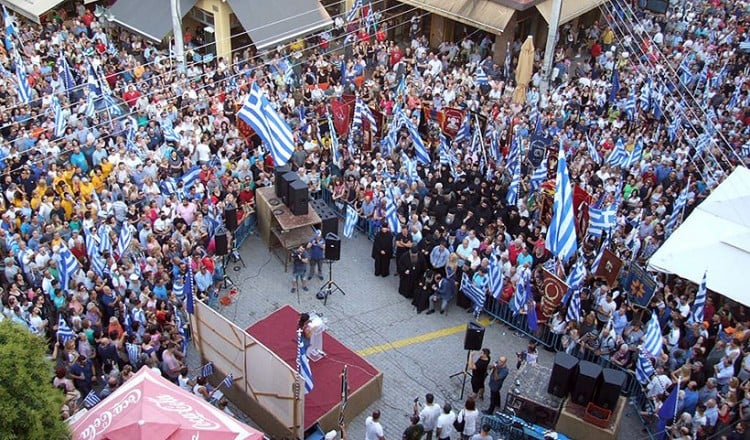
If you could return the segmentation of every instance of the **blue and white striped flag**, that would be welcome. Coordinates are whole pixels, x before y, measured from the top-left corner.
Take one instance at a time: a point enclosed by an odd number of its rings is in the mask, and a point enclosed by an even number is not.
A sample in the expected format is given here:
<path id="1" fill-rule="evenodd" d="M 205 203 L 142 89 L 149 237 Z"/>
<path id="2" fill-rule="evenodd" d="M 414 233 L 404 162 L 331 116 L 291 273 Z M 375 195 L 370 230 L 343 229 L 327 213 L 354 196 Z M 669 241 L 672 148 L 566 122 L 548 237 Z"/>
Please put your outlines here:
<path id="1" fill-rule="evenodd" d="M 400 233 L 400 224 L 397 212 L 397 207 L 395 198 L 392 192 L 393 191 L 392 187 L 387 189 L 386 196 L 386 219 L 389 225 L 390 230 L 394 234 Z"/>
<path id="2" fill-rule="evenodd" d="M 474 280 L 470 278 L 467 274 L 463 275 L 461 283 L 461 290 L 467 298 L 471 300 L 474 305 L 474 310 L 476 315 L 483 308 L 485 300 L 485 291 L 486 285 L 484 286 L 477 285 Z"/>
<path id="3" fill-rule="evenodd" d="M 471 139 L 472 134 L 471 129 L 471 118 L 469 114 L 467 114 L 455 137 L 454 136 L 453 143 L 456 145 L 463 141 L 467 141 Z"/>
<path id="4" fill-rule="evenodd" d="M 3 17 L 5 32 L 5 47 L 8 52 L 14 45 L 11 37 L 16 34 L 15 27 L 15 22 L 6 9 L 5 5 L 3 5 Z"/>
<path id="5" fill-rule="evenodd" d="M 17 50 L 15 50 L 15 73 L 16 83 L 19 99 L 24 104 L 30 103 L 33 98 L 33 91 L 28 81 L 28 77 L 22 60 Z"/>
<path id="6" fill-rule="evenodd" d="M 588 234 L 595 237 L 599 237 L 606 231 L 612 228 L 616 225 L 616 217 L 617 211 L 615 205 L 610 205 L 603 208 L 596 208 L 592 206 L 589 207 L 589 219 Z"/>
<path id="7" fill-rule="evenodd" d="M 80 268 L 80 264 L 77 259 L 64 244 L 61 244 L 59 256 L 60 258 L 60 276 L 61 288 L 64 292 L 68 291 L 71 279 Z"/>
<path id="8" fill-rule="evenodd" d="M 625 148 L 623 139 L 620 137 L 616 142 L 614 148 L 605 159 L 605 163 L 609 165 L 619 167 L 623 167 L 627 165 L 629 159 L 629 155 Z"/>
<path id="9" fill-rule="evenodd" d="M 727 105 L 727 110 L 731 112 L 735 109 L 735 108 L 739 103 L 742 89 L 743 88 L 739 86 L 735 86 L 735 89 Z"/>
<path id="10" fill-rule="evenodd" d="M 220 386 L 224 386 L 226 388 L 231 388 L 233 384 L 233 374 L 230 373 L 224 378 L 220 384 Z"/>
<path id="11" fill-rule="evenodd" d="M 162 126 L 162 131 L 164 138 L 165 142 L 174 142 L 178 143 L 182 141 L 182 136 L 174 131 L 173 126 Z"/>
<path id="12" fill-rule="evenodd" d="M 642 111 L 646 112 L 650 109 L 651 105 L 652 95 L 651 91 L 652 87 L 652 80 L 650 76 L 647 82 L 641 89 L 641 92 L 639 98 L 640 103 L 640 107 Z"/>
<path id="13" fill-rule="evenodd" d="M 201 168 L 199 165 L 193 165 L 183 176 L 179 177 L 183 184 L 183 190 L 186 194 L 190 189 L 198 180 L 200 176 Z"/>
<path id="14" fill-rule="evenodd" d="M 655 374 L 655 371 L 652 362 L 646 355 L 642 350 L 639 350 L 638 357 L 636 364 L 636 378 L 641 385 L 646 385 L 650 381 L 651 377 Z"/>
<path id="15" fill-rule="evenodd" d="M 253 83 L 251 90 L 237 116 L 251 126 L 269 148 L 276 166 L 285 165 L 290 159 L 295 149 L 295 145 L 292 132 L 288 125 L 267 100 L 256 83 Z"/>
<path id="16" fill-rule="evenodd" d="M 480 64 L 475 71 L 475 81 L 477 85 L 481 86 L 488 85 L 489 83 L 489 78 Z"/>
<path id="17" fill-rule="evenodd" d="M 504 280 L 501 263 L 495 258 L 491 256 L 491 262 L 488 269 L 488 277 L 489 279 L 488 286 L 490 294 L 494 299 L 498 300 L 501 296 L 503 288 L 503 280 Z"/>
<path id="18" fill-rule="evenodd" d="M 71 71 L 66 57 L 64 51 L 61 50 L 58 59 L 59 69 L 59 73 L 63 81 L 67 94 L 69 94 L 77 85 Z"/>
<path id="19" fill-rule="evenodd" d="M 130 247 L 133 238 L 133 234 L 129 223 L 125 222 L 121 227 L 119 233 L 117 247 L 117 251 L 118 259 L 122 259 L 128 251 Z"/>
<path id="20" fill-rule="evenodd" d="M 346 206 L 345 220 L 343 232 L 343 235 L 348 238 L 352 238 L 358 219 L 358 213 L 352 205 L 348 204 Z"/>
<path id="21" fill-rule="evenodd" d="M 297 369 L 302 381 L 304 384 L 304 394 L 310 393 L 314 387 L 313 377 L 309 362 L 306 353 L 306 349 L 302 341 L 302 331 L 300 328 L 297 332 L 297 343 L 298 347 L 297 356 Z"/>
<path id="22" fill-rule="evenodd" d="M 348 23 L 351 22 L 356 19 L 359 13 L 362 6 L 362 0 L 354 0 L 352 7 L 347 14 L 346 20 Z"/>
<path id="23" fill-rule="evenodd" d="M 517 315 L 528 301 L 528 289 L 526 285 L 529 281 L 531 275 L 529 270 L 520 268 L 518 274 L 518 280 L 515 288 L 515 292 L 510 303 L 510 307 L 514 315 Z"/>
<path id="24" fill-rule="evenodd" d="M 566 284 L 568 285 L 569 289 L 576 290 L 580 289 L 582 287 L 586 277 L 586 270 L 583 259 L 580 254 L 576 261 L 566 279 Z"/>
<path id="25" fill-rule="evenodd" d="M 571 321 L 580 322 L 581 318 L 581 309 L 580 294 L 579 290 L 573 291 L 571 299 L 567 309 L 566 318 L 567 323 Z"/>
<path id="26" fill-rule="evenodd" d="M 131 366 L 135 369 L 139 367 L 141 351 L 141 346 L 137 343 L 126 343 L 126 349 L 128 357 L 128 360 Z"/>
<path id="27" fill-rule="evenodd" d="M 643 153 L 643 138 L 639 137 L 636 141 L 632 151 L 630 153 L 627 162 L 626 167 L 630 168 L 634 167 L 640 163 Z"/>
<path id="28" fill-rule="evenodd" d="M 644 338 L 641 350 L 646 352 L 650 356 L 655 358 L 661 355 L 663 347 L 663 341 L 662 332 L 656 313 L 652 311 L 652 315 L 646 327 Z"/>
<path id="29" fill-rule="evenodd" d="M 710 147 L 712 140 L 711 135 L 707 132 L 705 132 L 700 134 L 696 143 L 696 154 L 700 154 L 705 151 Z"/>
<path id="30" fill-rule="evenodd" d="M 548 161 L 546 156 L 538 167 L 537 166 L 531 176 L 530 183 L 531 190 L 532 192 L 539 188 L 547 179 L 547 173 Z"/>
<path id="31" fill-rule="evenodd" d="M 59 138 L 63 136 L 67 125 L 66 119 L 63 115 L 63 110 L 58 98 L 54 95 L 51 100 L 51 108 L 53 112 L 54 116 L 54 131 L 53 133 L 55 138 Z"/>
<path id="32" fill-rule="evenodd" d="M 85 116 L 91 118 L 95 116 L 96 112 L 95 99 L 95 95 L 92 93 L 88 93 L 86 102 L 86 106 L 84 110 L 84 112 Z"/>
<path id="33" fill-rule="evenodd" d="M 101 255 L 100 255 L 98 247 L 98 239 L 94 233 L 87 228 L 84 233 L 85 244 L 90 263 L 90 267 L 98 276 L 103 276 L 106 263 Z"/>
<path id="34" fill-rule="evenodd" d="M 577 242 L 575 226 L 575 219 L 573 210 L 572 189 L 567 167 L 567 161 L 563 150 L 559 150 L 556 178 L 556 187 L 553 204 L 553 215 L 549 226 L 545 244 L 547 249 L 562 260 L 566 261 L 575 254 L 577 247 Z"/>
<path id="35" fill-rule="evenodd" d="M 327 113 L 327 120 L 329 132 L 329 135 L 331 139 L 331 143 L 332 159 L 333 163 L 337 165 L 337 166 L 341 166 L 340 159 L 341 159 L 339 151 L 340 147 L 338 137 L 330 113 Z"/>
<path id="36" fill-rule="evenodd" d="M 702 323 L 704 320 L 704 312 L 707 294 L 706 275 L 705 271 L 700 285 L 695 297 L 690 316 L 688 323 Z"/>
<path id="37" fill-rule="evenodd" d="M 587 133 L 586 135 L 586 140 L 587 148 L 589 155 L 593 161 L 597 164 L 601 164 L 601 157 L 599 153 L 596 148 L 595 144 L 591 141 Z"/>
<path id="38" fill-rule="evenodd" d="M 515 206 L 517 203 L 519 194 L 520 178 L 521 171 L 520 160 L 520 156 L 516 156 L 514 163 L 509 164 L 510 168 L 511 174 L 512 179 L 506 195 L 506 201 L 508 206 Z"/>
<path id="39" fill-rule="evenodd" d="M 88 57 L 86 59 L 86 81 L 88 85 L 88 89 L 90 94 L 92 93 L 95 97 L 102 97 L 102 84 L 100 84 L 99 78 L 95 70 Z"/>
<path id="40" fill-rule="evenodd" d="M 71 329 L 62 315 L 60 315 L 58 320 L 57 339 L 59 341 L 64 345 L 67 341 L 75 338 L 75 334 Z"/>
<path id="41" fill-rule="evenodd" d="M 361 99 L 357 98 L 355 105 L 352 124 L 352 128 L 358 128 L 362 129 L 363 125 L 363 121 L 366 119 L 369 123 L 369 128 L 372 133 L 377 133 L 377 126 L 375 118 L 369 106 L 364 103 Z"/>
<path id="42" fill-rule="evenodd" d="M 201 367 L 201 376 L 205 378 L 210 377 L 214 372 L 214 367 L 213 362 L 209 362 L 207 363 Z"/>
<path id="43" fill-rule="evenodd" d="M 674 143 L 677 137 L 678 131 L 681 125 L 681 115 L 677 115 L 669 125 L 667 129 L 667 133 L 669 138 L 670 143 Z"/>
<path id="44" fill-rule="evenodd" d="M 682 215 L 684 209 L 687 202 L 687 198 L 690 185 L 689 179 L 685 187 L 680 193 L 677 199 L 675 200 L 673 208 L 665 228 L 665 231 L 668 237 L 676 227 L 679 220 Z"/>
<path id="45" fill-rule="evenodd" d="M 635 88 L 633 87 L 630 94 L 626 99 L 625 104 L 625 111 L 629 120 L 634 120 L 636 113 L 636 101 Z"/>
<path id="46" fill-rule="evenodd" d="M 91 390 L 85 397 L 83 401 L 85 408 L 90 409 L 92 408 L 101 402 L 101 399 L 94 390 Z"/>
<path id="47" fill-rule="evenodd" d="M 103 224 L 99 227 L 98 234 L 98 249 L 99 253 L 103 255 L 106 253 L 112 253 L 113 249 L 111 239 L 109 234 L 110 230 L 110 226 Z"/>
<path id="48" fill-rule="evenodd" d="M 601 262 L 604 252 L 604 251 L 607 246 L 603 243 L 598 252 L 592 264 L 590 272 L 594 275 L 596 273 Z"/>

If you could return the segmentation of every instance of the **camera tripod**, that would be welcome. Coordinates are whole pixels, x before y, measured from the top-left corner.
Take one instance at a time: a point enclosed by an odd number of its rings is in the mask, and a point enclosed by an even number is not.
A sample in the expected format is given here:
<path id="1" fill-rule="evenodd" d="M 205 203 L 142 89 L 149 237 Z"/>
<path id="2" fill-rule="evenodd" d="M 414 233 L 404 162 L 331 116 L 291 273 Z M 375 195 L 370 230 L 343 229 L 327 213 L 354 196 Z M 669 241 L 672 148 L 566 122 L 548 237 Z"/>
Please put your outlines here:
<path id="1" fill-rule="evenodd" d="M 332 268 L 333 260 L 328 259 L 323 261 L 328 264 L 328 279 L 319 290 L 317 297 L 324 300 L 324 305 L 326 305 L 328 296 L 331 295 L 337 291 L 340 291 L 345 297 L 346 293 L 332 278 Z"/>
<path id="2" fill-rule="evenodd" d="M 458 376 L 463 376 L 462 383 L 460 398 L 462 401 L 464 394 L 467 377 L 473 377 L 469 369 L 469 363 L 471 354 L 471 350 L 467 350 L 467 354 L 464 369 L 449 376 L 450 380 Z"/>

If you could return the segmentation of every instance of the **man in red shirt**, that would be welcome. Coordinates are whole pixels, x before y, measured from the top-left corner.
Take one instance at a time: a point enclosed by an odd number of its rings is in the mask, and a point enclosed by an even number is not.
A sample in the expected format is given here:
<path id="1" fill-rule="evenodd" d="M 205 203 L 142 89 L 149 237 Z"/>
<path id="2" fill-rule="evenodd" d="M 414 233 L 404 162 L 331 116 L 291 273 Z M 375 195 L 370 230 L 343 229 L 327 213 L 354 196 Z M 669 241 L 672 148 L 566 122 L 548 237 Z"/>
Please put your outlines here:
<path id="1" fill-rule="evenodd" d="M 130 107 L 134 107 L 137 101 L 140 96 L 140 94 L 137 89 L 133 85 L 129 85 L 126 92 L 124 93 L 122 97 Z"/>

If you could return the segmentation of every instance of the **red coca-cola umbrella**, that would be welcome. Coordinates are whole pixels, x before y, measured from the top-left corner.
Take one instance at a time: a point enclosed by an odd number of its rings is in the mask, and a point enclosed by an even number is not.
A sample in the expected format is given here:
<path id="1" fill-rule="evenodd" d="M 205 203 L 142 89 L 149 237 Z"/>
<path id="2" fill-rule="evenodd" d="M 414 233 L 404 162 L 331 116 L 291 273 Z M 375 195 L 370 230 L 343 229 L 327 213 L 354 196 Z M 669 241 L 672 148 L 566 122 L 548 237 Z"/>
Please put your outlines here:
<path id="1" fill-rule="evenodd" d="M 147 367 L 143 367 L 140 371 L 99 404 L 80 417 L 74 417 L 71 423 L 72 438 L 76 440 L 117 440 L 121 439 L 178 440 L 189 440 L 198 438 L 208 440 L 263 440 L 262 433 L 238 421 L 199 397 L 176 386 Z"/>

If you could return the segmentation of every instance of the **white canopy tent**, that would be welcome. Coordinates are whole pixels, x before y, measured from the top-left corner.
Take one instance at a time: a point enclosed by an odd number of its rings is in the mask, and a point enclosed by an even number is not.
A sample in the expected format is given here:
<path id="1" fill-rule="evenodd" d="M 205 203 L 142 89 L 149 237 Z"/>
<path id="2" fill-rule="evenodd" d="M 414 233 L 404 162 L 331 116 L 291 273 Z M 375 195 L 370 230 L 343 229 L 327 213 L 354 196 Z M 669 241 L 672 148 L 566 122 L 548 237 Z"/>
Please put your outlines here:
<path id="1" fill-rule="evenodd" d="M 672 234 L 649 261 L 648 270 L 674 274 L 699 284 L 705 271 L 707 279 L 707 288 L 744 305 L 750 306 L 750 291 L 746 286 L 745 276 L 750 269 L 750 169 L 739 167 L 713 191 Z"/>

